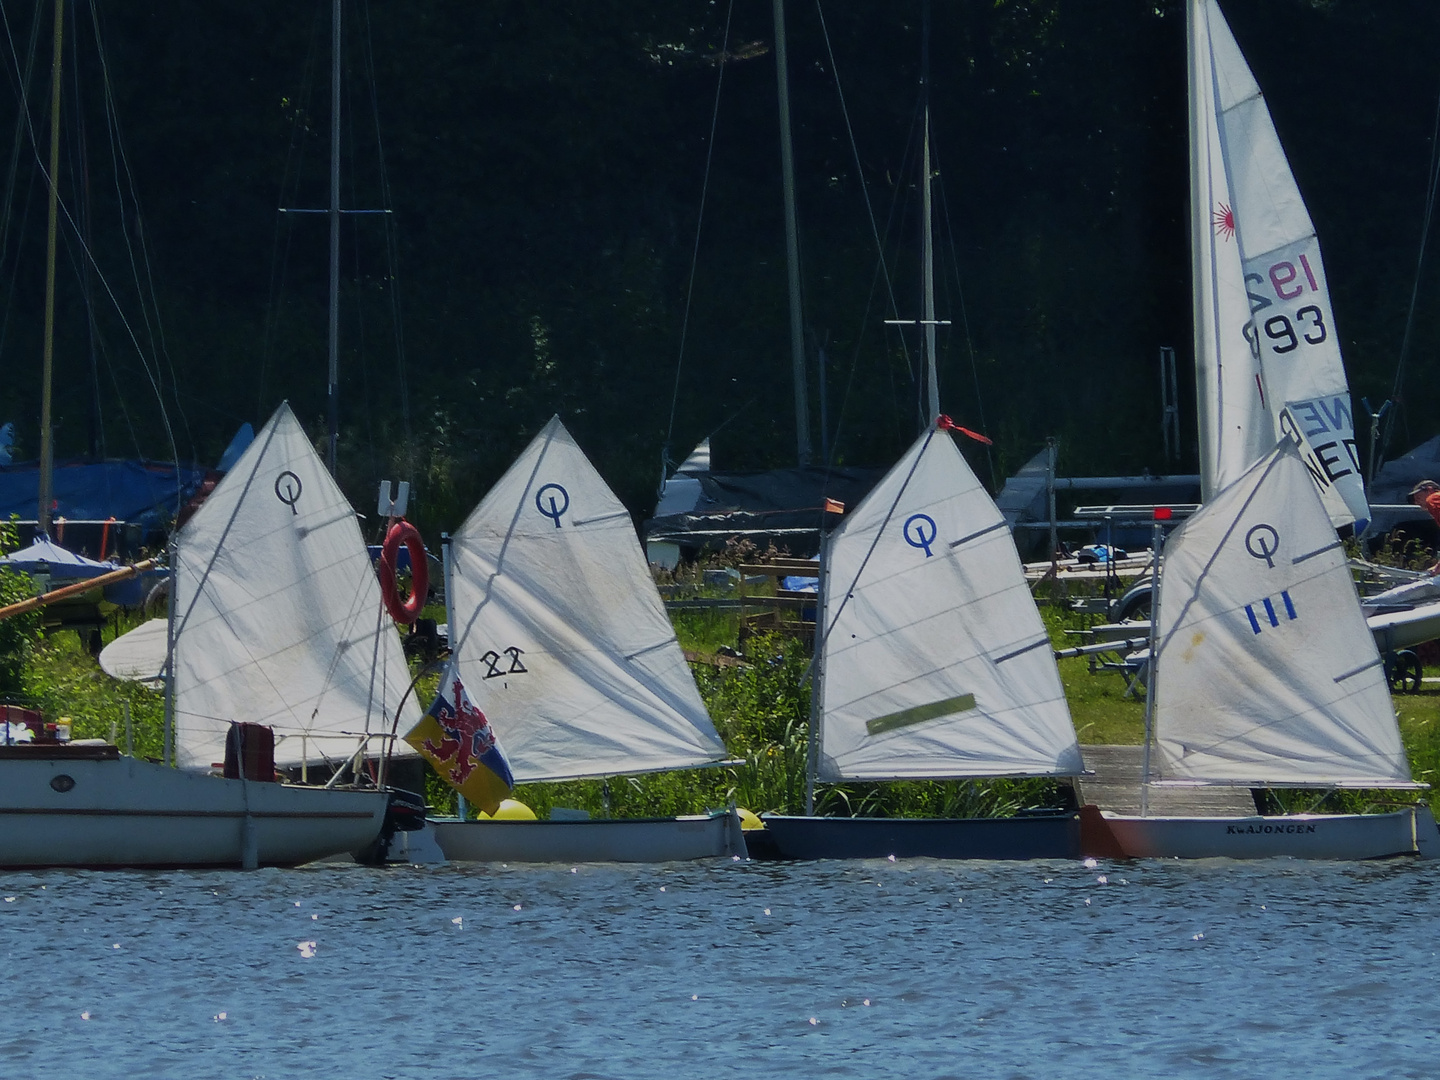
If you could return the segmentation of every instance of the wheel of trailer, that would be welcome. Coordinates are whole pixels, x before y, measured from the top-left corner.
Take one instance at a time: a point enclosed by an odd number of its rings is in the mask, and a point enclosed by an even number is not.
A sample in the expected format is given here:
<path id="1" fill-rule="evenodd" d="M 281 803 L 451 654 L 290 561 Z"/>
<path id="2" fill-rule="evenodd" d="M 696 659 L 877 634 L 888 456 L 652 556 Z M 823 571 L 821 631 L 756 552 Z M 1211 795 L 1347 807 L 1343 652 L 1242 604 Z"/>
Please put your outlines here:
<path id="1" fill-rule="evenodd" d="M 1133 589 L 1122 597 L 1118 604 L 1115 621 L 1119 622 L 1136 620 L 1143 621 L 1151 619 L 1152 591 L 1147 585 Z"/>
<path id="2" fill-rule="evenodd" d="M 1417 654 L 1410 650 L 1401 650 L 1389 655 L 1386 659 L 1386 673 L 1392 692 L 1415 693 L 1421 688 L 1423 673 L 1423 667 Z"/>

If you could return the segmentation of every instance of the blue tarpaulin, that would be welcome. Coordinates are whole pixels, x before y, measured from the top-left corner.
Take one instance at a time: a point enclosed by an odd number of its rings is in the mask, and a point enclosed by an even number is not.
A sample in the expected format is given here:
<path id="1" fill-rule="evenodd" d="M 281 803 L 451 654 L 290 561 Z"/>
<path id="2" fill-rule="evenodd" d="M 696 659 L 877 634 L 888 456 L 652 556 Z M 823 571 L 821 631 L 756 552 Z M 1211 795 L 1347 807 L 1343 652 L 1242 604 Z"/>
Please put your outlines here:
<path id="1" fill-rule="evenodd" d="M 173 515 L 181 503 L 179 492 L 188 497 L 205 476 L 202 469 L 132 460 L 93 463 L 56 463 L 53 475 L 54 509 L 51 517 L 84 520 L 157 523 Z M 34 520 L 37 510 L 39 469 L 34 463 L 0 467 L 0 519 L 17 516 L 23 520 Z"/>

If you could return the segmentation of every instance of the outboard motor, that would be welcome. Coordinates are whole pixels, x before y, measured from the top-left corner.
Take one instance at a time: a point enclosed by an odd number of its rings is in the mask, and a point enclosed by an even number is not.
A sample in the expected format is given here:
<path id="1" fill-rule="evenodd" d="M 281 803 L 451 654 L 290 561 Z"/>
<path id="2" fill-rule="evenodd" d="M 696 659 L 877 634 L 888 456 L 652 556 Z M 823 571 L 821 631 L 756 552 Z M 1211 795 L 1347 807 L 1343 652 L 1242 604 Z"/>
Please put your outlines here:
<path id="1" fill-rule="evenodd" d="M 398 789 L 391 789 L 385 815 L 380 832 L 375 840 L 365 848 L 352 854 L 357 862 L 368 865 L 383 865 L 388 859 L 391 842 L 397 833 L 419 831 L 426 823 L 427 810 L 424 798 L 412 792 Z"/>

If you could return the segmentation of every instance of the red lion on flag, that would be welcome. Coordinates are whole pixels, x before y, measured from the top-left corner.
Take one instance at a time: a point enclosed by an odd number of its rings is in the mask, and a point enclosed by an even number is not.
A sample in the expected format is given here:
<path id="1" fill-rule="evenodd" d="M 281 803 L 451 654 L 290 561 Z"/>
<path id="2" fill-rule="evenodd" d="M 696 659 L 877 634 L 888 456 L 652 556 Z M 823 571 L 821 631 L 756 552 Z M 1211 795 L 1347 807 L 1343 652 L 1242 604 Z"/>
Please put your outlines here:
<path id="1" fill-rule="evenodd" d="M 448 764 L 454 762 L 449 774 L 450 782 L 459 786 L 466 781 L 480 759 L 493 750 L 496 744 L 495 735 L 484 713 L 470 702 L 458 677 L 452 683 L 454 704 L 440 696 L 431 711 L 445 737 L 438 744 L 429 739 L 424 740 L 424 750 L 438 761 Z"/>

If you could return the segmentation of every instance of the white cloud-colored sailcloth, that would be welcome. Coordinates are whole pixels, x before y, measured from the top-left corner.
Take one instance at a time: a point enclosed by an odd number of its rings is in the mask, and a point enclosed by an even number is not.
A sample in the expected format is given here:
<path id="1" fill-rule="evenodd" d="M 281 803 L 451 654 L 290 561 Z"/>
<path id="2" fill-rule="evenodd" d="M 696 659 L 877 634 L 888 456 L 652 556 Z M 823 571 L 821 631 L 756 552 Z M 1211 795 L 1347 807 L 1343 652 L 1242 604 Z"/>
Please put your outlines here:
<path id="1" fill-rule="evenodd" d="M 282 768 L 327 759 L 336 763 L 354 755 L 366 737 L 387 735 L 410 680 L 397 631 L 382 607 L 378 583 L 352 508 L 327 471 L 289 407 L 283 404 L 209 498 L 178 534 L 175 576 L 174 707 L 179 765 L 203 771 L 224 760 L 225 737 L 231 721 L 250 721 L 275 728 L 277 765 Z M 399 724 L 402 733 L 420 717 L 412 695 Z M 365 746 L 369 756 L 382 754 L 388 740 L 374 737 Z M 411 756 L 415 752 L 402 743 L 395 752 Z"/>
<path id="2" fill-rule="evenodd" d="M 1361 611 L 1343 550 L 1296 448 L 1287 440 L 1172 535 L 1166 544 L 1159 616 L 1159 648 L 1155 719 L 1160 775 L 1163 779 L 1268 786 L 1391 787 L 1409 785 L 1410 772 L 1398 731 L 1383 664 Z"/>
<path id="3" fill-rule="evenodd" d="M 1191 6 L 1190 63 L 1195 332 L 1203 497 L 1207 499 L 1234 481 L 1282 435 L 1296 440 L 1333 524 L 1367 523 L 1369 514 L 1356 455 L 1352 407 L 1317 237 L 1259 88 L 1215 0 L 1194 0 Z"/>
<path id="4" fill-rule="evenodd" d="M 724 758 L 725 749 L 708 716 L 653 581 L 629 515 L 556 417 L 547 424 L 451 539 L 451 637 L 468 692 L 489 719 L 503 743 L 516 782 L 602 776 L 693 767 Z"/>
<path id="5" fill-rule="evenodd" d="M 1026 584 L 1013 542 L 1003 518 L 944 429 L 928 430 L 835 532 L 829 544 L 825 581 L 819 776 L 822 780 L 1078 774 L 1084 768 L 1047 633 Z"/>

